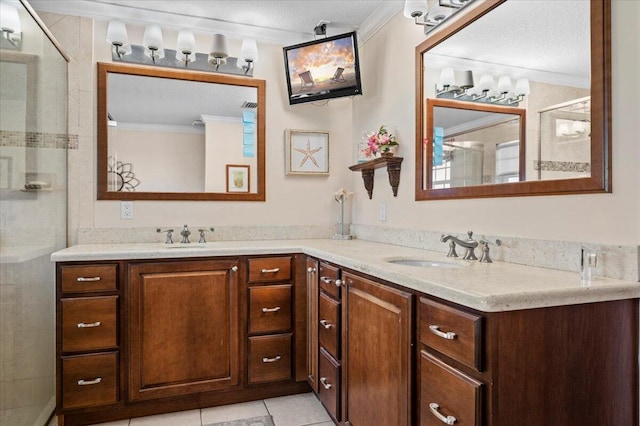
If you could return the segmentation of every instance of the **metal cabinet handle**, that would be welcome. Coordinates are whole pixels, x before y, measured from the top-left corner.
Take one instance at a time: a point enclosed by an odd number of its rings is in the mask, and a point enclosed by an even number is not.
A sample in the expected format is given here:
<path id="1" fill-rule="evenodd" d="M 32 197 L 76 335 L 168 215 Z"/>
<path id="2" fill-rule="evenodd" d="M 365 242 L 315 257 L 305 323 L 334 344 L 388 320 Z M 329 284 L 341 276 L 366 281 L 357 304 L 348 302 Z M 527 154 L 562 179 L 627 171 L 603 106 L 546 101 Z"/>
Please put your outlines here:
<path id="1" fill-rule="evenodd" d="M 273 312 L 277 312 L 281 310 L 281 307 L 277 306 L 273 308 L 262 308 L 262 312 L 265 313 Z"/>
<path id="2" fill-rule="evenodd" d="M 236 272 L 238 271 L 238 267 L 237 266 L 233 266 L 231 269 L 231 271 Z"/>
<path id="3" fill-rule="evenodd" d="M 92 323 L 79 323 L 77 324 L 77 328 L 92 328 L 99 327 L 101 324 L 100 320 Z"/>
<path id="4" fill-rule="evenodd" d="M 79 282 L 96 282 L 101 280 L 101 278 L 100 276 L 97 276 L 93 277 L 77 277 L 76 281 Z"/>
<path id="5" fill-rule="evenodd" d="M 332 324 L 328 323 L 326 319 L 325 321 L 324 319 L 319 321 L 322 326 L 326 329 L 328 330 L 329 329 L 332 327 Z"/>
<path id="6" fill-rule="evenodd" d="M 431 413 L 435 416 L 442 422 L 448 425 L 453 425 L 456 423 L 457 419 L 453 416 L 445 416 L 439 412 L 439 405 L 436 403 L 430 403 L 429 406 Z"/>
<path id="7" fill-rule="evenodd" d="M 77 384 L 80 386 L 93 385 L 101 383 L 102 379 L 101 377 L 98 377 L 92 380 L 87 380 L 81 379 L 77 381 Z"/>
<path id="8" fill-rule="evenodd" d="M 324 388 L 328 390 L 332 388 L 332 384 L 328 383 L 326 377 L 321 377 L 320 379 L 320 383 L 322 384 Z"/>
<path id="9" fill-rule="evenodd" d="M 271 358 L 264 357 L 262 360 L 263 363 L 271 363 L 276 362 L 282 359 L 280 355 L 275 356 L 277 357 Z"/>
<path id="10" fill-rule="evenodd" d="M 321 279 L 324 283 L 329 284 L 332 282 L 332 279 L 328 277 L 323 277 L 325 276 L 321 277 L 320 276 L 320 281 Z"/>
<path id="11" fill-rule="evenodd" d="M 262 268 L 261 273 L 276 273 L 280 271 L 280 268 L 274 268 L 272 269 L 263 269 Z"/>
<path id="12" fill-rule="evenodd" d="M 340 281 L 339 279 L 335 281 L 336 288 L 337 287 L 341 287 L 343 283 L 341 279 Z"/>
<path id="13" fill-rule="evenodd" d="M 307 271 L 309 274 L 316 272 L 316 268 L 314 267 L 309 267 L 308 266 Z"/>
<path id="14" fill-rule="evenodd" d="M 456 338 L 457 337 L 456 333 L 452 332 L 443 332 L 439 330 L 439 326 L 437 325 L 429 325 L 429 330 L 434 334 L 440 337 L 448 340 L 452 340 Z"/>

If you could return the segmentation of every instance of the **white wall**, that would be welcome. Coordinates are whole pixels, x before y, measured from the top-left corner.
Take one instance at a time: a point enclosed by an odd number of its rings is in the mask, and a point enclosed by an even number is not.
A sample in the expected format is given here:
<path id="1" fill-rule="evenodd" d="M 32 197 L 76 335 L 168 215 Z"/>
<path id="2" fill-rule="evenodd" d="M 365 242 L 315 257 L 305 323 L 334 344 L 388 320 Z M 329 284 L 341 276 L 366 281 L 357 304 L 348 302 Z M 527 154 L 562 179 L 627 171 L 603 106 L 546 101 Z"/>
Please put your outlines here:
<path id="1" fill-rule="evenodd" d="M 333 199 L 333 193 L 351 177 L 348 167 L 351 163 L 351 133 L 352 99 L 333 100 L 327 104 L 288 106 L 282 47 L 274 45 L 258 44 L 260 60 L 257 64 L 253 77 L 266 80 L 266 153 L 267 163 L 266 202 L 182 202 L 134 201 L 134 220 L 120 220 L 120 203 L 116 201 L 96 201 L 95 152 L 96 141 L 95 118 L 96 62 L 111 62 L 110 46 L 105 42 L 107 22 L 89 20 L 80 17 L 82 23 L 91 22 L 92 26 L 80 25 L 78 41 L 88 37 L 93 37 L 93 51 L 87 52 L 74 46 L 65 46 L 81 69 L 90 69 L 94 96 L 91 100 L 94 106 L 92 116 L 85 115 L 79 119 L 78 133 L 92 135 L 89 140 L 81 138 L 81 147 L 70 159 L 70 228 L 70 243 L 76 243 L 79 228 L 166 226 L 185 223 L 217 226 L 236 225 L 328 225 L 336 223 L 338 205 Z M 284 129 L 322 130 L 330 132 L 330 177 L 286 176 L 284 162 Z M 130 41 L 141 43 L 143 28 L 128 25 Z M 207 37 L 196 36 L 197 51 L 207 51 L 210 42 Z M 164 31 L 165 47 L 174 48 L 176 33 Z M 239 52 L 241 40 L 228 40 L 232 56 Z M 44 14 L 50 22 L 59 18 L 54 14 Z M 87 76 L 80 72 L 78 76 L 86 83 Z M 80 102 L 87 102 L 81 91 Z M 89 169 L 80 166 L 88 163 Z M 72 42 L 75 38 L 65 37 Z"/>
<path id="2" fill-rule="evenodd" d="M 361 49 L 361 58 L 364 95 L 354 100 L 353 129 L 354 136 L 383 124 L 395 124 L 401 146 L 399 153 L 404 159 L 397 199 L 393 197 L 385 173 L 380 169 L 376 174 L 373 200 L 368 200 L 359 175 L 352 176 L 350 186 L 358 192 L 354 218 L 357 224 L 462 232 L 471 229 L 478 233 L 556 240 L 587 241 L 609 244 L 640 245 L 640 146 L 637 136 L 640 132 L 637 101 L 640 96 L 640 85 L 637 78 L 640 73 L 640 52 L 629 44 L 629 40 L 639 40 L 638 21 L 640 2 L 613 0 L 612 9 L 613 153 L 613 193 L 609 194 L 430 201 L 414 202 L 414 128 L 415 102 L 414 47 L 424 39 L 421 28 L 399 14 L 370 39 Z M 379 205 L 383 201 L 387 206 L 387 220 L 384 224 L 378 219 Z"/>
<path id="3" fill-rule="evenodd" d="M 91 69 L 90 73 L 78 73 L 80 90 L 77 107 L 70 105 L 72 120 L 77 114 L 80 149 L 70 154 L 70 243 L 76 242 L 78 228 L 161 226 L 185 223 L 223 225 L 275 225 L 334 224 L 337 212 L 332 192 L 343 186 L 355 193 L 353 222 L 358 224 L 462 232 L 471 229 L 479 233 L 557 240 L 582 241 L 628 245 L 640 243 L 640 146 L 637 142 L 640 126 L 637 116 L 637 100 L 640 96 L 640 85 L 636 77 L 640 74 L 640 54 L 628 41 L 639 39 L 638 21 L 640 2 L 614 0 L 612 8 L 613 88 L 613 193 L 565 196 L 429 201 L 414 202 L 414 126 L 415 102 L 414 49 L 424 38 L 421 28 L 399 14 L 360 47 L 364 95 L 349 99 L 334 100 L 323 106 L 309 104 L 289 107 L 287 97 L 281 46 L 259 44 L 260 57 L 254 77 L 267 80 L 266 148 L 267 202 L 170 202 L 136 201 L 134 220 L 119 220 L 119 201 L 95 201 L 95 97 L 95 61 L 110 62 L 109 45 L 104 41 L 107 23 L 81 18 L 79 41 L 94 36 L 92 52 L 72 46 L 65 46 L 76 62 L 72 64 L 72 90 L 74 69 Z M 349 171 L 348 166 L 354 163 L 362 132 L 378 128 L 382 123 L 394 127 L 401 144 L 398 155 L 405 157 L 397 199 L 393 198 L 384 169 L 377 170 L 373 200 L 368 200 L 360 175 Z M 284 176 L 284 130 L 288 129 L 327 130 L 331 132 L 330 154 L 331 172 L 330 177 Z M 378 218 L 380 201 L 387 203 L 387 222 L 381 223 Z M 141 40 L 143 29 L 128 26 L 131 40 Z M 205 38 L 197 38 L 198 51 L 206 51 L 209 41 Z M 166 32 L 166 47 L 171 48 L 176 35 Z M 231 52 L 239 50 L 240 40 L 230 40 Z M 87 105 L 94 105 L 93 115 L 86 112 Z"/>

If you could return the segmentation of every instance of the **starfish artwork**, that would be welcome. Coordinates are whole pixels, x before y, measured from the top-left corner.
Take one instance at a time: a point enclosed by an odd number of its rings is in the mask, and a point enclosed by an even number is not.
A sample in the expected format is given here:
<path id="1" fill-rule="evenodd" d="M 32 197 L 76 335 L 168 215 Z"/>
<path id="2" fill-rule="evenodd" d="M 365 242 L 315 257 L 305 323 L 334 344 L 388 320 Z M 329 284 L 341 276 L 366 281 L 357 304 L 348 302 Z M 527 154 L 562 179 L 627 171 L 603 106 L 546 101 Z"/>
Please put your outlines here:
<path id="1" fill-rule="evenodd" d="M 294 150 L 304 155 L 304 157 L 300 163 L 299 167 L 301 167 L 305 164 L 307 160 L 311 160 L 315 165 L 316 167 L 320 167 L 313 155 L 323 149 L 319 147 L 312 150 L 311 148 L 311 144 L 309 140 L 307 140 L 306 149 L 294 148 Z"/>

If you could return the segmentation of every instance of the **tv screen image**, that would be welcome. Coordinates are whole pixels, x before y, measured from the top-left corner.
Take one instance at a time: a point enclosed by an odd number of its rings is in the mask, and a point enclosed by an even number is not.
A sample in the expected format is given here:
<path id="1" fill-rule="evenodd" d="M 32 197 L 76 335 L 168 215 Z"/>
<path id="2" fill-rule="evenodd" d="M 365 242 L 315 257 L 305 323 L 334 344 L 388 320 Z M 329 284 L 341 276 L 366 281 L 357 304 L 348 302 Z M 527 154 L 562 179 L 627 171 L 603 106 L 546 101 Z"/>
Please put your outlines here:
<path id="1" fill-rule="evenodd" d="M 294 104 L 332 98 L 362 94 L 360 77 L 356 33 L 352 32 L 283 48 L 284 49 L 286 73 L 289 96 L 289 103 Z"/>

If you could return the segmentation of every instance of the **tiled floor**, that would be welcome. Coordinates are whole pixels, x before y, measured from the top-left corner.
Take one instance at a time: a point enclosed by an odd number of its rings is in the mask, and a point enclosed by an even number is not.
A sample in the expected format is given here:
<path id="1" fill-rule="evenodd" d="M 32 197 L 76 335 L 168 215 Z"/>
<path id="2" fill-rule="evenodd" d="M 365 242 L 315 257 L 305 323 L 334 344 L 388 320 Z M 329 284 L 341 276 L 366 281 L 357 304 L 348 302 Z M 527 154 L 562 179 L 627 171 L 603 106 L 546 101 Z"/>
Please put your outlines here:
<path id="1" fill-rule="evenodd" d="M 313 393 L 307 393 L 231 405 L 152 416 L 99 424 L 102 426 L 196 426 L 268 415 L 272 416 L 276 426 L 330 426 L 334 425 L 326 411 Z M 48 426 L 57 426 L 55 420 Z"/>

